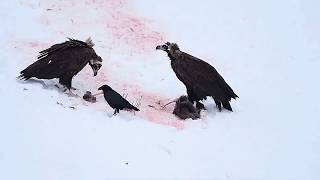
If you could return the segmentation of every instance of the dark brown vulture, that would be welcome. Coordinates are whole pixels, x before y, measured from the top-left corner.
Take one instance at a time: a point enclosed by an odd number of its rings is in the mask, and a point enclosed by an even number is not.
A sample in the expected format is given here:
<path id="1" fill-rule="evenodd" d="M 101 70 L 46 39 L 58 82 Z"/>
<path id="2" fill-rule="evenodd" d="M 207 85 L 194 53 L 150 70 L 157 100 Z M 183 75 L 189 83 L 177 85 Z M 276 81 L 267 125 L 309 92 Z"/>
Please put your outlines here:
<path id="1" fill-rule="evenodd" d="M 40 79 L 49 79 L 58 78 L 60 83 L 70 90 L 72 86 L 72 78 L 79 72 L 88 64 L 90 65 L 92 69 L 95 77 L 102 65 L 102 58 L 96 54 L 93 48 L 94 44 L 90 38 L 85 42 L 69 38 L 68 41 L 58 44 L 56 44 L 47 49 L 41 51 L 37 61 L 30 65 L 25 69 L 20 72 L 20 76 L 17 77 L 21 79 L 27 80 L 33 77 Z"/>
<path id="2" fill-rule="evenodd" d="M 193 103 L 196 101 L 196 107 L 199 109 L 204 109 L 204 105 L 198 101 L 200 101 L 207 98 L 207 96 L 211 96 L 214 100 L 219 111 L 221 111 L 221 104 L 226 109 L 232 111 L 229 101 L 238 97 L 233 91 L 230 86 L 226 83 L 222 76 L 218 73 L 216 69 L 206 62 L 193 56 L 181 51 L 180 50 L 177 44 L 167 42 L 166 44 L 157 46 L 156 49 L 166 51 L 171 61 L 171 66 L 176 75 L 179 80 L 183 82 L 186 87 L 189 101 Z"/>

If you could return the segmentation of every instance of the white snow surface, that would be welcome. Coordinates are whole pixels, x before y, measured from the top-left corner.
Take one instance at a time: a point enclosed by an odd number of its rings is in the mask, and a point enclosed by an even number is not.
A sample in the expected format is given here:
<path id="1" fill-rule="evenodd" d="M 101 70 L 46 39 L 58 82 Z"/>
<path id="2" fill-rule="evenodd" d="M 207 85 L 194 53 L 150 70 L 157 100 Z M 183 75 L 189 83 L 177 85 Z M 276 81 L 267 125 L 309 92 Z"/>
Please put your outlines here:
<path id="1" fill-rule="evenodd" d="M 320 32 L 319 0 L 271 0 L 267 1 L 207 0 L 200 1 L 164 0 L 1 0 L 0 5 L 0 63 L 0 95 L 1 99 L 0 138 L 0 180 L 91 180 L 114 179 L 186 179 L 255 180 L 320 180 L 320 108 L 319 104 Z M 120 93 L 126 94 L 129 101 L 134 103 L 139 101 L 141 111 L 136 113 L 122 111 L 116 116 L 112 116 L 113 111 L 100 95 L 96 104 L 86 102 L 79 98 L 71 97 L 54 86 L 58 80 L 32 81 L 23 82 L 16 79 L 20 71 L 35 61 L 39 51 L 66 40 L 66 36 L 82 40 L 91 37 L 95 43 L 95 50 L 104 60 L 102 68 L 97 76 L 93 78 L 91 68 L 87 67 L 74 78 L 73 86 L 77 88 L 76 93 L 81 97 L 86 90 L 96 93 L 99 86 L 108 84 Z M 218 70 L 240 98 L 231 102 L 234 112 L 218 112 L 212 100 L 204 101 L 208 110 L 202 114 L 203 119 L 181 121 L 171 114 L 172 106 L 164 110 L 151 109 L 148 105 L 163 104 L 187 92 L 172 70 L 166 53 L 155 51 L 155 46 L 168 41 L 177 42 L 182 50 L 207 61 Z"/>

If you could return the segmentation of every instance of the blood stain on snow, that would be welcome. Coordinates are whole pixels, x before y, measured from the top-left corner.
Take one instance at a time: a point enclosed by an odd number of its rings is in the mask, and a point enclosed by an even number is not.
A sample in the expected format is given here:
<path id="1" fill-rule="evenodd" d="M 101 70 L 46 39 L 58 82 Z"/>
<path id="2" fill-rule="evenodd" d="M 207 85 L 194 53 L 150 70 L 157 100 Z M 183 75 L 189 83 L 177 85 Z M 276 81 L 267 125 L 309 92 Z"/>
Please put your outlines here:
<path id="1" fill-rule="evenodd" d="M 159 44 L 165 40 L 162 34 L 149 28 L 146 20 L 140 19 L 129 15 L 122 12 L 117 12 L 116 15 L 113 15 L 110 21 L 107 22 L 107 26 L 111 31 L 115 39 L 123 42 L 129 46 L 135 51 L 146 52 L 154 51 L 154 48 Z"/>
<path id="2" fill-rule="evenodd" d="M 23 40 L 19 41 L 14 41 L 12 42 L 12 46 L 14 47 L 16 51 L 23 52 L 28 52 L 28 54 L 33 54 L 29 52 L 33 52 L 35 54 L 39 52 L 39 51 L 47 48 L 51 46 L 49 45 L 51 44 L 38 41 L 29 41 Z"/>
<path id="3" fill-rule="evenodd" d="M 143 18 L 128 14 L 128 2 L 124 0 L 114 0 L 100 1 L 97 0 L 93 1 L 88 1 L 87 4 L 91 3 L 99 6 L 103 11 L 104 16 L 101 18 L 105 18 L 105 25 L 110 32 L 113 36 L 115 43 L 123 43 L 129 46 L 133 51 L 138 52 L 147 52 L 154 51 L 154 48 L 159 44 L 163 42 L 165 38 L 163 34 L 152 29 L 150 23 L 151 21 Z"/>
<path id="4" fill-rule="evenodd" d="M 183 129 L 184 127 L 184 122 L 176 117 L 172 114 L 173 110 L 173 105 L 170 105 L 165 108 L 162 108 L 163 105 L 172 100 L 172 99 L 158 95 L 154 93 L 143 91 L 143 88 L 140 87 L 136 85 L 137 86 L 130 86 L 126 85 L 122 88 L 125 89 L 125 94 L 130 94 L 127 96 L 133 97 L 137 97 L 136 103 L 131 101 L 131 102 L 134 106 L 137 102 L 138 104 L 138 108 L 142 111 L 139 111 L 136 115 L 151 122 L 163 125 L 174 127 L 178 129 Z"/>
<path id="5" fill-rule="evenodd" d="M 83 0 L 77 1 L 73 0 L 61 1 L 56 0 L 43 5 L 43 8 L 53 7 L 61 10 L 59 13 L 64 13 L 74 15 L 69 12 L 77 12 L 81 11 L 84 5 L 93 10 L 92 14 L 97 14 L 90 18 L 78 16 L 72 16 L 70 25 L 70 19 L 66 20 L 67 27 L 63 26 L 63 29 L 50 22 L 56 21 L 51 13 L 45 13 L 39 17 L 41 23 L 47 26 L 52 26 L 51 29 L 55 29 L 54 32 L 60 35 L 65 36 L 74 31 L 81 24 L 84 30 L 89 27 L 95 27 L 107 32 L 106 35 L 111 34 L 112 38 L 111 46 L 120 46 L 125 45 L 130 48 L 131 52 L 146 53 L 152 52 L 157 45 L 166 40 L 164 34 L 156 30 L 152 26 L 152 21 L 148 19 L 131 14 L 129 1 L 125 0 Z M 73 24 L 76 21 L 78 25 Z"/>
<path id="6" fill-rule="evenodd" d="M 29 42 L 29 46 L 32 47 L 39 47 L 39 43 L 37 42 Z"/>
<path id="7" fill-rule="evenodd" d="M 148 53 L 153 52 L 156 46 L 165 40 L 164 34 L 152 28 L 152 21 L 147 19 L 130 14 L 130 8 L 127 0 L 81 0 L 79 1 L 71 0 L 65 1 L 55 1 L 48 3 L 46 8 L 54 5 L 55 9 L 59 9 L 59 13 L 75 11 L 79 11 L 83 7 L 82 5 L 90 6 L 98 15 L 94 17 L 89 22 L 87 18 L 72 17 L 72 22 L 76 21 L 87 27 L 94 23 L 95 27 L 100 28 L 112 37 L 111 46 L 124 46 L 130 48 L 132 53 Z M 166 125 L 180 129 L 184 129 L 184 122 L 176 118 L 172 113 L 173 108 L 170 106 L 165 109 L 161 109 L 161 105 L 171 100 L 170 99 L 153 93 L 143 91 L 143 89 L 137 86 L 131 85 L 132 83 L 122 80 L 110 79 L 110 76 L 101 69 L 95 81 L 97 86 L 108 83 L 112 81 L 114 86 L 122 87 L 125 84 L 129 84 L 130 87 L 125 87 L 129 97 L 141 97 L 140 106 L 141 111 L 136 114 L 137 116 L 158 124 Z M 53 17 L 47 13 L 40 17 L 42 24 L 49 26 L 54 25 L 50 23 Z M 67 34 L 75 25 L 71 23 L 71 27 L 62 29 L 53 27 L 55 33 L 61 35 Z M 92 72 L 87 68 L 81 76 L 88 81 L 90 76 L 92 76 Z M 30 43 L 31 46 L 39 48 L 41 46 L 36 43 Z M 70 6 L 70 3 L 75 5 Z"/>

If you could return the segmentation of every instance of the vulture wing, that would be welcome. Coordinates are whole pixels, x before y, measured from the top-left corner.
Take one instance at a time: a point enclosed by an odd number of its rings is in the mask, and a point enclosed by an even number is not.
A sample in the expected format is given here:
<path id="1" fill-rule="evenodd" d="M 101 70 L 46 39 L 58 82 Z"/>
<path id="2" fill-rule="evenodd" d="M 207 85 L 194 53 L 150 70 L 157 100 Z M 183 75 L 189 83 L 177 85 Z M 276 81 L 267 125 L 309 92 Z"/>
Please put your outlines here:
<path id="1" fill-rule="evenodd" d="M 28 79 L 34 77 L 42 79 L 48 79 L 57 78 L 67 73 L 79 72 L 88 62 L 91 55 L 96 52 L 84 42 L 78 40 L 70 39 L 64 43 L 56 44 L 45 50 L 41 51 L 37 61 L 32 64 L 22 71 L 20 73 L 22 74 L 18 77 L 24 79 Z"/>

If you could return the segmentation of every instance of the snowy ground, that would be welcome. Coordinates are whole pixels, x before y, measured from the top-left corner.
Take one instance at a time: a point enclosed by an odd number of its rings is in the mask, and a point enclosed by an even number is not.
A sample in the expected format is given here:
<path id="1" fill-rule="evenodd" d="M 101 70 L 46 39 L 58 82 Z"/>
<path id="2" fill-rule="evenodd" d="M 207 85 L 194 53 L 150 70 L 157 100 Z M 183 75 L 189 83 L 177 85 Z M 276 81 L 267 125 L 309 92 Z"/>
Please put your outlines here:
<path id="1" fill-rule="evenodd" d="M 0 59 L 1 105 L 0 134 L 0 179 L 60 180 L 137 179 L 240 179 L 315 180 L 320 178 L 320 117 L 319 94 L 320 41 L 319 2 L 296 0 L 243 1 L 229 0 L 222 2 L 214 0 L 193 1 L 117 0 L 8 0 L 0 2 Z M 131 102 L 141 101 L 140 113 L 121 112 L 118 116 L 110 116 L 113 112 L 101 96 L 94 105 L 77 98 L 69 97 L 54 86 L 56 80 L 48 80 L 43 83 L 17 81 L 16 77 L 21 70 L 34 61 L 39 51 L 55 43 L 59 43 L 70 37 L 84 40 L 90 36 L 94 40 L 96 52 L 104 59 L 104 65 L 98 76 L 93 78 L 90 68 L 86 67 L 73 81 L 79 95 L 88 90 L 94 92 L 103 84 L 108 84 L 121 93 L 126 93 Z M 155 51 L 155 46 L 166 41 L 176 41 L 182 50 L 204 59 L 217 68 L 240 98 L 232 102 L 233 112 L 218 112 L 211 100 L 204 102 L 208 110 L 203 119 L 196 121 L 180 121 L 169 113 L 172 107 L 162 111 L 148 107 L 159 103 L 165 103 L 185 93 L 185 88 L 176 78 L 164 53 Z"/>

